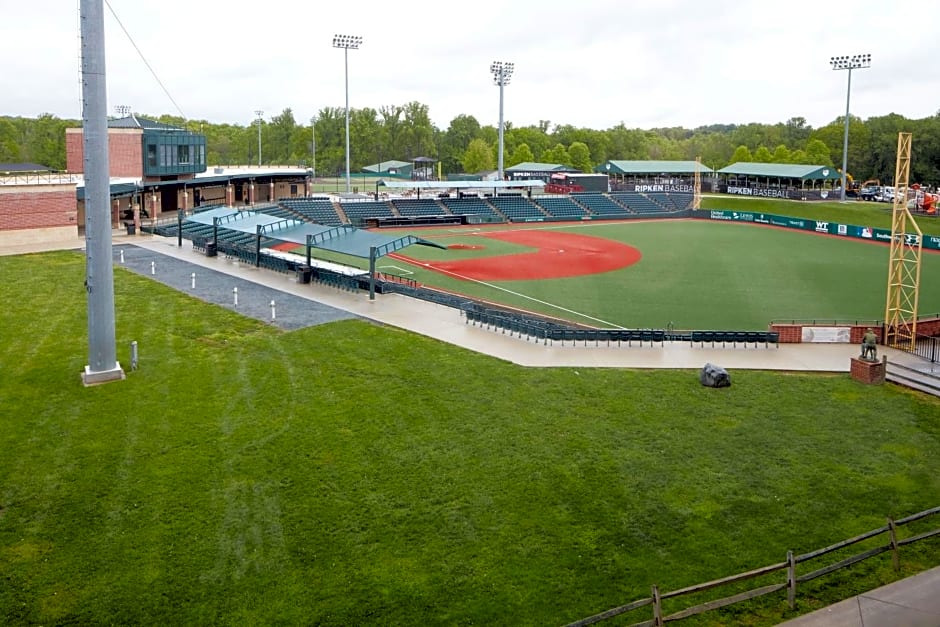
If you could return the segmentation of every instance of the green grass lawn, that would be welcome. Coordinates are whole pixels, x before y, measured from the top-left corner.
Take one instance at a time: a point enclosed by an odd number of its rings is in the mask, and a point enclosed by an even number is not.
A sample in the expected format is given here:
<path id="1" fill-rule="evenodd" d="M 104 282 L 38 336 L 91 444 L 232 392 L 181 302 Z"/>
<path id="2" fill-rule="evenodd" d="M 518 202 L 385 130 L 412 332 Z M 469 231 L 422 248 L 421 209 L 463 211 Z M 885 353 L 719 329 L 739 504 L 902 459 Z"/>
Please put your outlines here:
<path id="1" fill-rule="evenodd" d="M 812 319 L 871 320 L 883 318 L 889 247 L 858 241 L 757 226 L 699 220 L 598 223 L 542 227 L 617 240 L 639 249 L 643 256 L 639 263 L 617 271 L 573 278 L 535 281 L 496 281 L 485 284 L 442 275 L 417 265 L 410 267 L 414 277 L 423 283 L 583 323 L 662 328 L 671 322 L 679 329 L 763 329 L 774 319 Z M 417 246 L 406 249 L 405 254 L 423 260 L 459 259 L 484 254 L 506 254 L 499 242 L 471 234 L 455 235 L 451 230 L 421 233 L 423 237 L 443 243 L 486 244 L 487 250 L 441 250 Z M 920 312 L 940 312 L 940 255 L 927 253 L 922 261 Z M 400 265 L 399 261 L 380 261 Z"/>
<path id="2" fill-rule="evenodd" d="M 734 386 L 719 391 L 699 386 L 696 372 L 524 368 L 395 329 L 352 320 L 286 333 L 115 268 L 117 341 L 122 362 L 131 339 L 140 342 L 140 368 L 123 381 L 85 390 L 78 381 L 87 357 L 83 258 L 73 252 L 0 258 L 4 312 L 0 344 L 0 624 L 94 624 L 559 625 L 649 594 L 651 583 L 666 591 L 783 560 L 786 550 L 809 551 L 881 525 L 886 515 L 898 517 L 940 504 L 940 402 L 890 385 L 867 387 L 841 376 L 734 372 Z M 798 609 L 805 611 L 896 578 L 885 555 L 800 588 Z M 773 624 L 790 615 L 780 594 L 685 624 Z M 903 575 L 940 563 L 940 543 L 933 539 L 902 550 Z"/>

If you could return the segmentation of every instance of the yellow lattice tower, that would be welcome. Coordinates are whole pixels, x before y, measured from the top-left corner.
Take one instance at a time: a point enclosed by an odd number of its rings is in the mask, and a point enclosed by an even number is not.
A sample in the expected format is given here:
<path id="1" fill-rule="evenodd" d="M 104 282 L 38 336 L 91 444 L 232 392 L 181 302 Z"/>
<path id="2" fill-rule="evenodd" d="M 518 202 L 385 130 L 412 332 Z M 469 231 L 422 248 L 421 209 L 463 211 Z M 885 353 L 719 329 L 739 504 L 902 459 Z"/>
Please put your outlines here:
<path id="1" fill-rule="evenodd" d="M 911 351 L 915 348 L 922 250 L 922 233 L 908 209 L 911 150 L 911 133 L 899 133 L 895 182 L 896 191 L 894 200 L 885 317 L 885 345 Z"/>
<path id="2" fill-rule="evenodd" d="M 698 211 L 701 207 L 701 157 L 696 157 L 696 164 L 694 174 L 694 185 L 692 209 Z"/>

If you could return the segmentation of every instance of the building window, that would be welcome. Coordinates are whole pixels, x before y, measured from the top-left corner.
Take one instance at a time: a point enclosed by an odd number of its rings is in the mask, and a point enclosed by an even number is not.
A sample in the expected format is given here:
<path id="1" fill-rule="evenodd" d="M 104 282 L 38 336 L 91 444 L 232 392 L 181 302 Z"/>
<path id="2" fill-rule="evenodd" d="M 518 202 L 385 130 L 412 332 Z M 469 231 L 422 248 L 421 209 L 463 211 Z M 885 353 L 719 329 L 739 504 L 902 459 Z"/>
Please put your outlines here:
<path id="1" fill-rule="evenodd" d="M 297 195 L 297 191 L 298 187 L 296 184 L 291 184 L 290 187 L 290 193 L 292 197 Z"/>
<path id="2" fill-rule="evenodd" d="M 205 153 L 206 145 L 199 145 L 198 156 L 198 165 L 204 165 L 206 161 L 205 160 Z"/>
<path id="3" fill-rule="evenodd" d="M 157 146 L 154 144 L 147 144 L 147 163 L 149 167 L 157 167 Z"/>
<path id="4" fill-rule="evenodd" d="M 190 146 L 188 145 L 178 145 L 177 148 L 178 163 L 181 165 L 192 165 Z"/>

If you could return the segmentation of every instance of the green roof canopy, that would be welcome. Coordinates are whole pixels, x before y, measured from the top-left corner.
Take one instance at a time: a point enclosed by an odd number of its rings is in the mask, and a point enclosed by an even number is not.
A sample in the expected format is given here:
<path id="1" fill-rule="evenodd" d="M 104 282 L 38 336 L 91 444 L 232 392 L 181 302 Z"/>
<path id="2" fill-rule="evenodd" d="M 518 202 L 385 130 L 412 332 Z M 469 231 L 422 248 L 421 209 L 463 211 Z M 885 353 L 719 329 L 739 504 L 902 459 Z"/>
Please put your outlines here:
<path id="1" fill-rule="evenodd" d="M 236 210 L 226 206 L 190 215 L 185 221 L 208 225 L 216 225 L 220 228 L 251 234 L 259 234 L 272 239 L 306 246 L 310 235 L 310 247 L 334 251 L 368 259 L 373 246 L 376 250 L 376 256 L 380 257 L 414 244 L 446 249 L 443 245 L 410 235 L 402 236 L 391 236 L 364 230 L 348 225 L 332 227 L 310 223 L 291 218 L 286 219 L 250 210 Z"/>
<path id="2" fill-rule="evenodd" d="M 388 160 L 362 167 L 362 172 L 379 173 L 386 173 L 390 170 L 399 170 L 406 169 L 410 172 L 413 167 L 413 163 L 397 160 Z"/>
<path id="3" fill-rule="evenodd" d="M 524 162 L 504 169 L 507 172 L 559 172 L 578 171 L 562 164 L 543 163 L 535 162 Z"/>
<path id="4" fill-rule="evenodd" d="M 727 174 L 775 178 L 784 178 L 806 180 L 834 180 L 842 178 L 840 172 L 834 167 L 818 165 L 739 162 L 718 170 L 718 174 Z"/>
<path id="5" fill-rule="evenodd" d="M 609 160 L 603 164 L 596 166 L 593 171 L 602 173 L 635 175 L 636 174 L 694 174 L 697 168 L 700 173 L 710 173 L 714 171 L 703 164 L 692 161 L 648 160 Z"/>

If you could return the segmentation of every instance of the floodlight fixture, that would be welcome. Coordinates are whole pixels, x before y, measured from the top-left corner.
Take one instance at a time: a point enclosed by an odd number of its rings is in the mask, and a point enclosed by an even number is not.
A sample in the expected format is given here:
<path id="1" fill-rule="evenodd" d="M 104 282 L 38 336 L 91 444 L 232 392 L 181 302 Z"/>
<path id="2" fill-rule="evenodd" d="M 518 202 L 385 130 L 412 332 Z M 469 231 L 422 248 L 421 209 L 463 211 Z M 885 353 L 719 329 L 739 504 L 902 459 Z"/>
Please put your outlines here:
<path id="1" fill-rule="evenodd" d="M 508 85 L 514 70 L 514 62 L 505 62 L 495 61 L 490 65 L 490 70 L 493 75 L 495 85 L 500 86 Z"/>
<path id="2" fill-rule="evenodd" d="M 856 69 L 869 68 L 871 63 L 871 54 L 860 54 L 849 56 L 834 56 L 829 59 L 833 70 Z"/>
<path id="3" fill-rule="evenodd" d="M 499 180 L 504 180 L 504 117 L 503 110 L 504 97 L 503 88 L 509 83 L 514 70 L 514 62 L 492 61 L 490 68 L 490 72 L 492 73 L 495 85 L 499 87 L 499 115 L 498 138 L 498 176 Z"/>
<path id="4" fill-rule="evenodd" d="M 851 77 L 853 69 L 865 69 L 871 67 L 871 54 L 858 54 L 852 55 L 831 56 L 830 61 L 833 70 L 847 70 L 848 74 L 846 104 L 846 110 L 844 122 L 844 133 L 841 188 L 840 198 L 841 202 L 845 202 L 846 197 L 847 177 L 847 158 L 850 109 Z"/>
<path id="5" fill-rule="evenodd" d="M 351 190 L 350 183 L 350 149 L 349 126 L 350 113 L 349 112 L 349 92 L 348 51 L 358 49 L 364 39 L 360 36 L 335 34 L 333 40 L 333 47 L 343 49 L 344 53 L 345 79 L 345 94 L 346 98 L 345 113 L 345 155 L 346 177 L 346 191 L 348 194 Z"/>
<path id="6" fill-rule="evenodd" d="M 333 39 L 333 47 L 348 49 L 358 49 L 364 39 L 360 36 L 356 36 L 336 34 Z"/>

